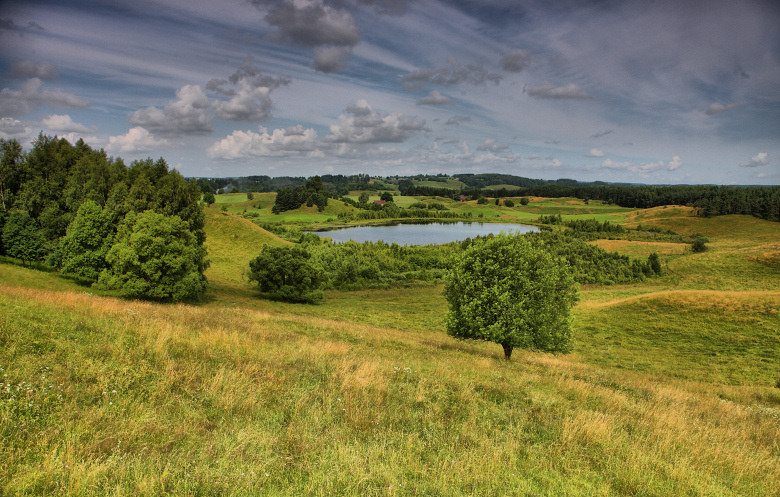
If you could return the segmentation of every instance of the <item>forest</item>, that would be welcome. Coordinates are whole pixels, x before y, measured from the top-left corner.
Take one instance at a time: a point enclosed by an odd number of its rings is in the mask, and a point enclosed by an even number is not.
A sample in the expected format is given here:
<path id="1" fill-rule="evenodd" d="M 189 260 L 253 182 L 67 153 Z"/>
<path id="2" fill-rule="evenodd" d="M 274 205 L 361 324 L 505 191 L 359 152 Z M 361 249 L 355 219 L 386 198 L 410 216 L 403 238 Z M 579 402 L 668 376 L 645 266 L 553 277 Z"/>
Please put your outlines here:
<path id="1" fill-rule="evenodd" d="M 203 211 L 199 203 L 201 191 L 196 182 L 182 177 L 178 172 L 170 170 L 164 159 L 136 161 L 127 166 L 121 158 L 109 158 L 103 150 L 94 150 L 80 140 L 72 146 L 67 140 L 40 135 L 27 153 L 15 140 L 2 140 L 2 160 L 0 164 L 0 229 L 2 241 L 0 253 L 20 260 L 25 264 L 42 263 L 65 274 L 116 292 L 121 296 L 170 301 L 200 298 L 207 288 L 204 272 L 207 267 Z"/>

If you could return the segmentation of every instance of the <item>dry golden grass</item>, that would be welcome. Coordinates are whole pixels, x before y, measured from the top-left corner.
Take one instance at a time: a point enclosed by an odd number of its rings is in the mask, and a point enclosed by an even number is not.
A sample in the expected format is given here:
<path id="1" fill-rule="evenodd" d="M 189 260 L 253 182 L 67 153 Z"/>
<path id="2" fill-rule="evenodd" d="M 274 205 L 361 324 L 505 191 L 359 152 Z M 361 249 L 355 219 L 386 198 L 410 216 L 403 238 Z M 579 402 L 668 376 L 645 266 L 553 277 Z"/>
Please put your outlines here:
<path id="1" fill-rule="evenodd" d="M 17 375 L 27 367 L 15 360 L 49 361 L 59 356 L 61 363 L 51 374 L 62 382 L 67 407 L 57 407 L 34 428 L 40 432 L 32 446 L 27 438 L 12 442 L 9 466 L 0 466 L 0 475 L 9 495 L 34 488 L 61 495 L 136 495 L 183 494 L 384 495 L 407 494 L 467 495 L 773 495 L 780 484 L 778 412 L 767 387 L 730 387 L 599 367 L 580 354 L 558 356 L 521 351 L 507 364 L 492 345 L 457 342 L 436 331 L 404 331 L 319 317 L 253 309 L 155 305 L 65 291 L 40 290 L 1 285 L 0 304 L 4 310 L 23 309 L 27 320 L 57 312 L 57 324 L 38 339 L 53 341 L 52 355 L 4 356 L 3 365 Z M 716 306 L 723 312 L 759 312 L 759 301 L 773 307 L 780 297 L 776 292 L 660 292 L 640 299 L 680 304 L 685 308 Z M 20 354 L 25 345 L 4 334 L 5 353 Z M 14 428 L 7 420 L 0 424 L 4 437 Z M 33 454 L 51 454 L 39 461 Z M 71 483 L 57 488 L 57 479 Z"/>
<path id="2" fill-rule="evenodd" d="M 591 243 L 609 252 L 616 252 L 638 258 L 645 257 L 654 252 L 660 255 L 680 255 L 684 254 L 690 250 L 690 246 L 684 243 L 631 241 L 627 240 L 613 240 L 602 239 L 591 242 Z"/>

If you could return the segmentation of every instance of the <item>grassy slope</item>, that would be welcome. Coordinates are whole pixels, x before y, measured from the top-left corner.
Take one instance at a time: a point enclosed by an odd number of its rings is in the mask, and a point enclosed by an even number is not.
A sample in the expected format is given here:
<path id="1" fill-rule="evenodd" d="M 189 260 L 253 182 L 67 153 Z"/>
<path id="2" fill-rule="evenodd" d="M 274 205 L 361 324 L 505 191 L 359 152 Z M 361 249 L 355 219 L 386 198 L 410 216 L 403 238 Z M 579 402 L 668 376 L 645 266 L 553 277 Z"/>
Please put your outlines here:
<path id="1" fill-rule="evenodd" d="M 575 312 L 576 352 L 565 357 L 518 351 L 510 364 L 500 360 L 500 346 L 454 341 L 443 333 L 444 302 L 439 289 L 424 288 L 328 294 L 322 306 L 298 306 L 255 299 L 244 284 L 230 283 L 263 242 L 284 243 L 244 219 L 212 213 L 208 218 L 211 281 L 218 284 L 205 305 L 161 306 L 97 296 L 53 275 L 0 264 L 0 366 L 4 384 L 0 390 L 0 494 L 123 495 L 533 495 L 780 495 L 780 390 L 774 387 L 780 362 L 780 270 L 759 260 L 780 237 L 778 225 L 743 217 L 708 220 L 643 211 L 621 215 L 682 232 L 703 233 L 711 239 L 708 253 L 669 253 L 662 256 L 669 272 L 663 278 L 639 285 L 585 288 Z M 630 250 L 646 251 L 635 241 Z"/>

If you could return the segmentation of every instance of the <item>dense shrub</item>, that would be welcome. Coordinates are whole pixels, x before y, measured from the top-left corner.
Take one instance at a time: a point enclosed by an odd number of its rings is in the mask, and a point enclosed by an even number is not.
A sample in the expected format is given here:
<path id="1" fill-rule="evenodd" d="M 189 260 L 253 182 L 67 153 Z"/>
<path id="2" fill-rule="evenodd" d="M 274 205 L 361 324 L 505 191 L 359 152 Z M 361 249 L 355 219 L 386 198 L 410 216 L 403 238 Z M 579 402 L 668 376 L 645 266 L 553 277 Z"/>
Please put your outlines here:
<path id="1" fill-rule="evenodd" d="M 256 281 L 260 290 L 274 298 L 294 302 L 313 303 L 323 298 L 321 288 L 323 281 L 323 272 L 313 259 L 310 253 L 302 247 L 276 247 L 264 246 L 261 252 L 254 260 L 250 261 L 250 281 Z"/>

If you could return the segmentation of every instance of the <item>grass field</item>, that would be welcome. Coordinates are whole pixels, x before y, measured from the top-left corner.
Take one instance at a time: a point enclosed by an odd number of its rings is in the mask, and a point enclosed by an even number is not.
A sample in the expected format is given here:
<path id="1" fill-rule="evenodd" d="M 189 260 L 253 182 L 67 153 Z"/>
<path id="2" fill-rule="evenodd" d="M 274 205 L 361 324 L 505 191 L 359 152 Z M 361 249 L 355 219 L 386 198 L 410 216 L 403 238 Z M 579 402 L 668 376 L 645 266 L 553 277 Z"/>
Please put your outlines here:
<path id="1" fill-rule="evenodd" d="M 568 356 L 516 351 L 510 363 L 496 344 L 454 341 L 444 333 L 445 302 L 440 287 L 326 293 L 322 305 L 296 305 L 259 299 L 241 274 L 263 245 L 287 243 L 240 216 L 244 208 L 270 212 L 271 200 L 260 193 L 250 202 L 242 195 L 222 196 L 206 211 L 211 288 L 204 303 L 164 305 L 110 298 L 56 275 L 0 263 L 0 495 L 396 495 L 641 496 L 780 496 L 780 268 L 776 263 L 780 225 L 742 216 L 696 219 L 684 207 L 639 211 L 561 200 L 533 199 L 529 206 L 509 209 L 466 203 L 452 206 L 513 220 L 560 212 L 566 216 L 595 216 L 708 237 L 708 251 L 696 255 L 683 243 L 600 240 L 597 244 L 633 256 L 660 253 L 665 275 L 640 284 L 584 287 L 574 312 L 575 350 Z M 289 219 L 314 213 L 291 213 Z"/>

